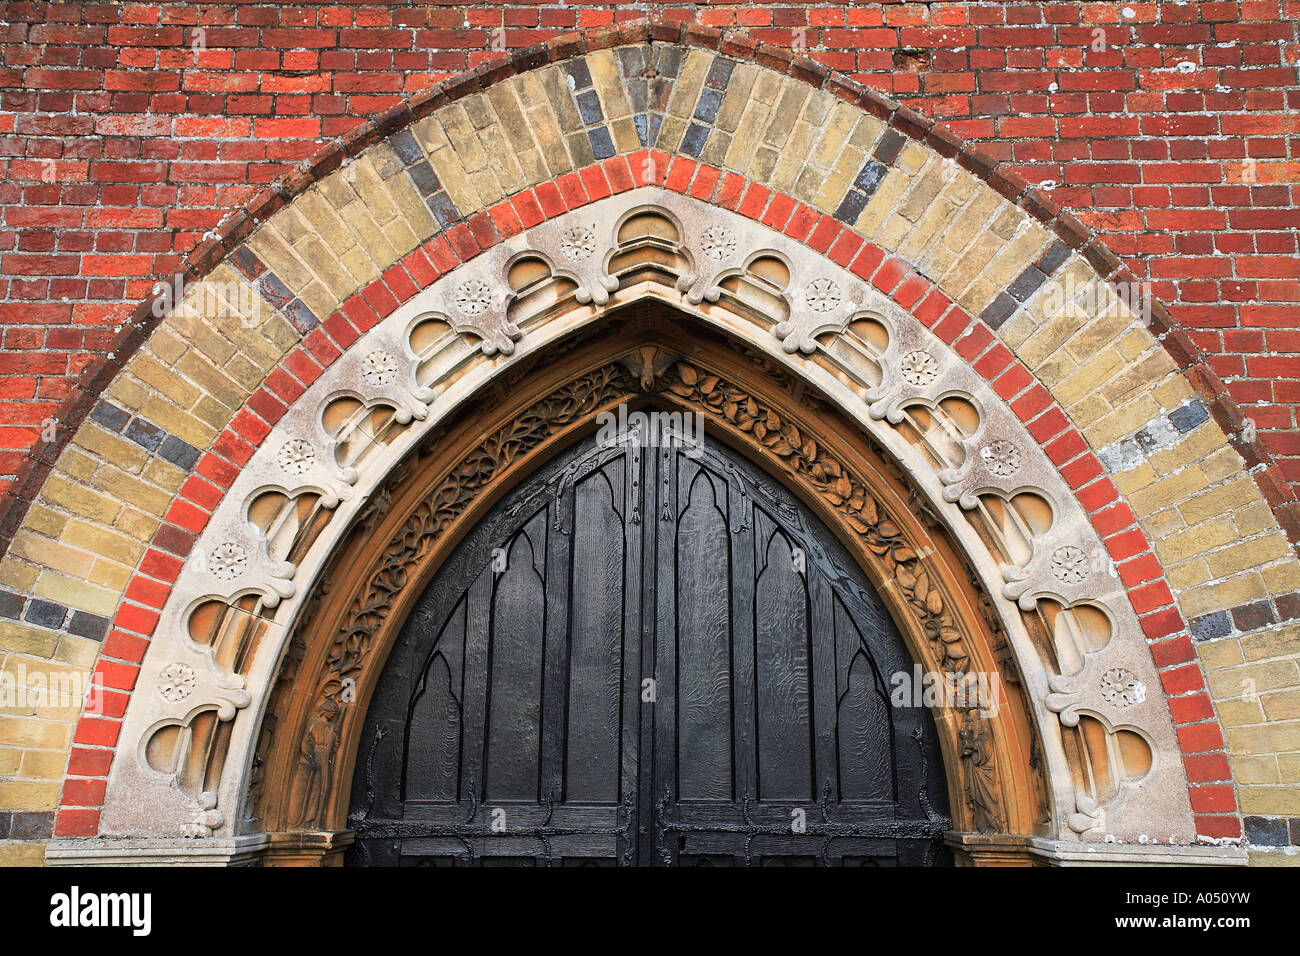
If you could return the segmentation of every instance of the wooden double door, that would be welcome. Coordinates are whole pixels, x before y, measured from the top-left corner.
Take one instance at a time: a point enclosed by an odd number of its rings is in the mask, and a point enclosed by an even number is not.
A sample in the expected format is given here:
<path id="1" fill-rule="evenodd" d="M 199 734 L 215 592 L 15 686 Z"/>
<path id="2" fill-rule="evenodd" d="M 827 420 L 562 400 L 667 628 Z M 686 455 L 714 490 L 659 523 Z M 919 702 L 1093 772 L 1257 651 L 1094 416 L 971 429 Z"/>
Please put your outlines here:
<path id="1" fill-rule="evenodd" d="M 385 667 L 368 712 L 357 763 L 349 824 L 358 835 L 347 862 L 367 865 L 924 865 L 945 861 L 938 835 L 948 826 L 944 777 L 934 727 L 926 709 L 891 704 L 891 675 L 913 672 L 903 641 L 860 567 L 814 514 L 768 474 L 717 441 L 675 441 L 670 433 L 651 445 L 639 433 L 612 441 L 593 436 L 556 456 L 494 506 L 464 538 L 417 602 Z"/>

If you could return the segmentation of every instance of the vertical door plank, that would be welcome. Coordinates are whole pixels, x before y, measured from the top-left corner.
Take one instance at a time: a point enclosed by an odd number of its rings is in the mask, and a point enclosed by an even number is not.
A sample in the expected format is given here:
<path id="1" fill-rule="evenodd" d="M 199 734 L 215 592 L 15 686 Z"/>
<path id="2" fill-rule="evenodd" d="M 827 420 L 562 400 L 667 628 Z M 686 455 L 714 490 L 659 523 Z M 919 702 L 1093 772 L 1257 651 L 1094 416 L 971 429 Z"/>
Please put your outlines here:
<path id="1" fill-rule="evenodd" d="M 459 795 L 462 719 L 460 671 L 465 639 L 466 602 L 463 595 L 434 642 L 418 680 L 406 728 L 405 799 L 455 803 Z"/>
<path id="2" fill-rule="evenodd" d="M 829 788 L 829 799 L 833 802 L 840 800 L 838 763 L 836 706 L 839 693 L 836 666 L 838 651 L 834 612 L 834 589 L 824 575 L 818 572 L 809 559 L 805 573 L 808 591 L 812 662 L 814 747 L 814 799 L 820 799 Z"/>
<path id="3" fill-rule="evenodd" d="M 836 601 L 836 630 L 852 637 L 848 644 L 857 647 L 845 662 L 844 691 L 838 706 L 840 787 L 842 800 L 892 800 L 894 796 L 894 739 L 891 707 L 883 678 L 878 673 L 854 621 L 845 610 L 841 602 Z"/>
<path id="4" fill-rule="evenodd" d="M 491 607 L 497 574 L 489 566 L 475 579 L 468 592 L 466 608 L 466 644 L 463 699 L 464 705 L 462 759 L 462 801 L 481 802 L 484 796 L 486 745 L 486 724 L 488 691 L 487 680 L 490 655 Z"/>
<path id="5" fill-rule="evenodd" d="M 545 616 L 544 543 L 548 510 L 542 511 L 513 541 L 507 552 L 508 567 L 498 580 L 493 602 L 488 708 L 485 795 L 489 801 L 539 801 L 541 709 Z"/>
<path id="6" fill-rule="evenodd" d="M 732 656 L 734 711 L 734 743 L 736 792 L 740 799 L 758 800 L 759 796 L 758 716 L 759 712 L 756 689 L 757 579 L 763 560 L 758 542 L 760 514 L 749 502 L 733 472 L 728 472 L 729 525 L 732 542 L 731 554 L 734 562 L 732 577 L 732 599 L 734 639 Z"/>
<path id="7" fill-rule="evenodd" d="M 624 536 L 622 520 L 615 506 L 615 489 L 604 473 L 597 471 L 576 486 L 574 493 L 572 600 L 569 634 L 568 705 L 566 771 L 566 800 L 573 802 L 617 803 L 619 799 L 619 754 L 623 673 L 623 598 Z M 622 462 L 615 462 L 606 468 L 617 468 Z"/>
<path id="8" fill-rule="evenodd" d="M 757 581 L 756 602 L 756 659 L 760 798 L 766 800 L 811 801 L 814 797 L 812 756 L 813 752 L 807 594 L 802 575 L 796 570 L 792 548 L 786 535 L 773 528 L 766 536 L 766 545 Z"/>
<path id="9" fill-rule="evenodd" d="M 702 469 L 696 473 L 685 494 L 686 505 L 678 522 L 676 549 L 677 668 L 676 673 L 679 794 L 685 800 L 729 800 L 733 798 L 731 696 L 730 545 L 726 509 L 726 486 Z"/>

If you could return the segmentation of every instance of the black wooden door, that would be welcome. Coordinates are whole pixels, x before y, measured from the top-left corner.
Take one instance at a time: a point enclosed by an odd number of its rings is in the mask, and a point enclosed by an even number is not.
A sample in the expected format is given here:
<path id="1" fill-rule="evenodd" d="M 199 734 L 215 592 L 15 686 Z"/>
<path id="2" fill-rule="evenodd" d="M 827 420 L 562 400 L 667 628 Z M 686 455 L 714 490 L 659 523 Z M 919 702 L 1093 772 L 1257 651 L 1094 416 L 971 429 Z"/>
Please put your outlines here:
<path id="1" fill-rule="evenodd" d="M 389 658 L 367 716 L 349 818 L 358 838 L 348 862 L 375 865 L 924 865 L 944 857 L 936 838 L 947 825 L 945 788 L 933 723 L 924 708 L 891 706 L 890 675 L 913 668 L 901 638 L 861 570 L 829 531 L 783 487 L 731 450 L 707 439 L 703 448 L 602 444 L 593 437 L 557 457 L 509 494 L 462 541 L 420 599 Z"/>

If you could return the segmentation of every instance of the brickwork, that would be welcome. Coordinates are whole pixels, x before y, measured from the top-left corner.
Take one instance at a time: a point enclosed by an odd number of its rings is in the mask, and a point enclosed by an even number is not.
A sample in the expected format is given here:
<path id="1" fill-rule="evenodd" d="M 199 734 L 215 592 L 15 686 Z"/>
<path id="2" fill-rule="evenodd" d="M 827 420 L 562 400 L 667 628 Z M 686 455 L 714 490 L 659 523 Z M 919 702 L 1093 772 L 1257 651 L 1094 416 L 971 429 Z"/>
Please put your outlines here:
<path id="1" fill-rule="evenodd" d="M 648 180 L 741 212 L 799 239 L 892 294 L 984 374 L 1041 441 L 1106 540 L 1161 667 L 1205 837 L 1239 837 L 1238 804 L 1262 846 L 1298 815 L 1294 700 L 1299 688 L 1294 629 L 1300 569 L 1261 484 L 1230 440 L 1233 409 L 1214 402 L 1212 374 L 1189 353 L 1180 361 L 1163 318 L 1147 329 L 1101 277 L 1115 269 L 1072 222 L 954 137 L 812 65 L 701 32 L 687 41 L 609 49 L 633 34 L 594 34 L 583 40 L 551 47 L 552 65 L 518 57 L 509 69 L 482 71 L 391 114 L 329 152 L 191 260 L 205 277 L 161 323 L 145 311 L 120 362 L 95 373 L 94 401 L 29 509 L 0 570 L 5 665 L 55 659 L 88 669 L 104 641 L 96 668 L 120 709 L 170 583 L 224 489 L 290 402 L 363 331 L 443 271 L 540 219 Z M 70 713 L 0 716 L 0 764 L 19 771 L 0 778 L 0 805 L 27 830 L 50 828 L 73 726 Z M 111 714 L 80 720 L 62 793 L 59 832 L 88 832 L 117 730 Z M 647 63 L 672 82 L 637 86 Z M 33 852 L 12 843 L 11 859 Z"/>
<path id="2" fill-rule="evenodd" d="M 475 66 L 498 49 L 519 49 L 576 28 L 588 29 L 644 15 L 644 8 L 503 4 L 455 6 L 12 3 L 6 5 L 0 78 L 3 235 L 0 246 L 0 317 L 8 356 L 0 378 L 0 398 L 7 406 L 0 441 L 0 475 L 12 478 L 78 375 L 157 279 L 165 278 L 206 232 L 322 143 L 451 73 Z M 1118 6 L 1036 3 L 698 6 L 655 4 L 665 16 L 729 28 L 760 42 L 803 49 L 815 60 L 879 88 L 976 143 L 1031 182 L 1056 184 L 1050 197 L 1078 214 L 1172 310 L 1253 423 L 1290 484 L 1300 482 L 1295 410 L 1300 398 L 1300 330 L 1294 221 L 1296 0 L 1188 4 L 1169 1 Z M 608 137 L 620 152 L 645 131 L 608 105 L 610 78 L 630 65 L 604 57 L 596 60 L 584 103 L 605 113 L 583 132 Z M 704 116 L 668 122 L 659 142 L 722 167 L 722 137 L 714 137 L 707 154 L 692 152 Z M 741 97 L 768 95 L 744 68 L 726 103 L 704 102 L 703 113 L 731 138 Z M 766 129 L 797 146 L 811 134 L 810 113 Z M 734 141 L 761 165 L 774 155 L 753 136 L 754 116 Z M 692 75 L 677 90 L 686 97 L 706 78 Z M 650 123 L 662 118 L 665 103 L 643 112 Z M 768 103 L 781 116 L 800 104 Z M 526 97 L 530 109 L 545 91 L 537 86 Z"/>

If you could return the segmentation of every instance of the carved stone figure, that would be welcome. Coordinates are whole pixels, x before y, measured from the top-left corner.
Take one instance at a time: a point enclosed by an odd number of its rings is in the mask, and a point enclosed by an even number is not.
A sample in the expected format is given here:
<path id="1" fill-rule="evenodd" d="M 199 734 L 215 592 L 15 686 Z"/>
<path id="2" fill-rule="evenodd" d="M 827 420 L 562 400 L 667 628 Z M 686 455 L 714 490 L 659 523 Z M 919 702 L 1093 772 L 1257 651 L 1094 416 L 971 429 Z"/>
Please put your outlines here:
<path id="1" fill-rule="evenodd" d="M 963 762 L 967 806 L 972 810 L 974 827 L 979 832 L 1000 832 L 1007 828 L 1000 800 L 996 764 L 992 751 L 987 724 L 973 708 L 965 712 L 959 734 L 962 747 L 960 754 Z"/>
<path id="2" fill-rule="evenodd" d="M 319 702 L 312 714 L 300 745 L 298 771 L 294 779 L 291 791 L 289 818 L 294 827 L 314 828 L 318 826 L 325 799 L 328 795 L 330 775 L 338 738 L 337 729 L 341 708 L 335 699 L 327 697 Z"/>

